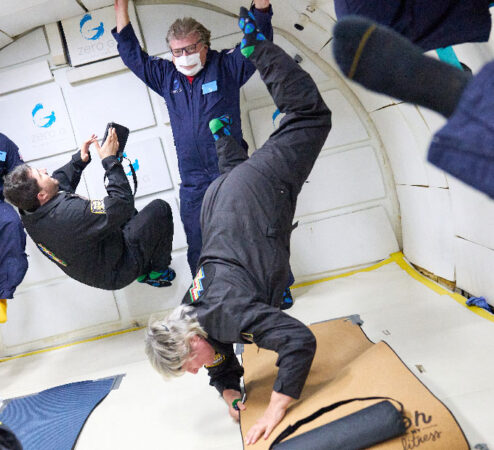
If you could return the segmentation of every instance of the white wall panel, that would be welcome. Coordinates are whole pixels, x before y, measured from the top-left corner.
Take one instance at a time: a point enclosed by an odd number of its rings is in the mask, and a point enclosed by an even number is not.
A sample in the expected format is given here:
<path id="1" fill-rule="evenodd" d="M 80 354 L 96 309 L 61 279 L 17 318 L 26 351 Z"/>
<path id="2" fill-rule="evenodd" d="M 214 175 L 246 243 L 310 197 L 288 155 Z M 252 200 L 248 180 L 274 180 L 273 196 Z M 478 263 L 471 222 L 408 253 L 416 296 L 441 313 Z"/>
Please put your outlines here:
<path id="1" fill-rule="evenodd" d="M 113 5 L 114 2 L 111 0 L 82 0 L 81 3 L 83 3 L 86 8 L 91 11 L 100 8 L 111 5 Z"/>
<path id="2" fill-rule="evenodd" d="M 322 97 L 332 112 L 332 127 L 328 137 L 322 149 L 326 149 L 367 140 L 369 136 L 364 126 L 353 108 L 340 91 L 335 89 L 328 91 L 322 93 Z M 275 129 L 272 117 L 277 108 L 273 105 L 249 111 L 249 116 L 254 136 L 256 147 L 258 148 L 268 139 L 270 135 Z M 276 128 L 282 115 L 280 115 L 275 123 Z"/>
<path id="3" fill-rule="evenodd" d="M 291 247 L 291 267 L 296 277 L 302 277 L 333 270 L 342 269 L 373 262 L 387 258 L 389 254 L 399 250 L 393 230 L 385 211 L 381 206 L 299 225 L 292 234 Z"/>
<path id="4" fill-rule="evenodd" d="M 332 112 L 332 128 L 322 149 L 326 149 L 367 140 L 369 136 L 359 117 L 350 103 L 338 89 L 332 90 L 320 93 L 326 104 Z"/>
<path id="5" fill-rule="evenodd" d="M 88 12 L 82 15 L 61 21 L 64 31 L 72 65 L 76 66 L 118 55 L 117 44 L 116 40 L 112 37 L 111 30 L 116 26 L 114 6 Z M 129 15 L 134 25 L 134 29 L 138 38 L 142 45 L 142 39 L 140 39 L 140 33 L 132 3 L 129 6 Z"/>
<path id="6" fill-rule="evenodd" d="M 76 145 L 71 124 L 60 88 L 54 82 L 38 87 L 22 91 L 3 97 L 0 101 L 0 120 L 3 132 L 9 136 L 19 147 L 25 162 L 74 149 Z"/>
<path id="7" fill-rule="evenodd" d="M 1 31 L 0 32 L 0 48 L 2 48 L 13 42 L 13 39 L 9 36 Z"/>
<path id="8" fill-rule="evenodd" d="M 29 87 L 49 81 L 53 78 L 47 61 L 41 61 L 35 63 L 13 68 L 0 72 L 0 94 L 4 94 Z"/>
<path id="9" fill-rule="evenodd" d="M 68 278 L 60 281 L 55 281 L 42 286 L 37 286 L 16 294 L 15 301 L 9 302 L 9 321 L 3 325 L 1 330 L 4 346 L 9 347 L 80 329 L 97 324 L 119 320 L 119 315 L 114 298 L 111 291 L 95 289 Z"/>
<path id="10" fill-rule="evenodd" d="M 159 138 L 152 139 L 128 144 L 125 148 L 125 153 L 133 165 L 135 170 L 138 181 L 137 197 L 173 188 L 162 146 Z M 93 151 L 93 161 L 84 171 L 90 198 L 94 199 L 99 199 L 104 198 L 107 194 L 103 184 L 104 170 L 95 149 Z M 134 186 L 131 171 L 128 161 L 124 160 L 124 168 L 133 192 Z"/>
<path id="11" fill-rule="evenodd" d="M 316 162 L 298 198 L 296 216 L 300 216 L 381 198 L 385 196 L 385 191 L 382 179 L 382 175 L 372 147 L 365 147 L 328 155 L 321 155 Z"/>
<path id="12" fill-rule="evenodd" d="M 8 0 L 8 4 L 2 4 L 2 10 L 0 13 L 0 29 L 11 36 L 16 36 L 35 27 L 49 23 L 56 22 L 62 19 L 80 14 L 84 12 L 83 8 L 74 0 Z"/>
<path id="13" fill-rule="evenodd" d="M 215 38 L 239 32 L 236 18 L 227 16 L 216 12 L 193 6 L 180 4 L 174 4 L 170 5 L 137 5 L 137 13 L 142 27 L 142 31 L 148 54 L 155 55 L 169 50 L 166 40 L 166 34 L 171 24 L 178 18 L 190 16 L 202 23 L 205 27 L 211 31 L 211 38 Z"/>
<path id="14" fill-rule="evenodd" d="M 457 286 L 475 296 L 484 296 L 490 305 L 494 303 L 494 251 L 460 238 L 454 237 L 455 251 Z"/>
<path id="15" fill-rule="evenodd" d="M 431 141 L 432 135 L 423 117 L 420 113 L 418 108 L 414 105 L 406 103 L 401 103 L 397 106 L 408 125 L 414 137 L 417 144 L 416 150 L 421 155 L 427 175 L 429 186 L 438 187 L 447 187 L 446 177 L 443 171 L 437 168 L 427 161 L 428 149 Z"/>
<path id="16" fill-rule="evenodd" d="M 67 92 L 68 106 L 75 129 L 77 133 L 78 141 L 85 141 L 93 132 L 102 138 L 107 123 L 111 121 L 124 125 L 132 131 L 155 125 L 155 120 L 146 86 L 133 74 L 129 72 L 124 72 L 111 77 L 89 82 L 69 88 Z"/>
<path id="17" fill-rule="evenodd" d="M 448 189 L 429 188 L 406 186 L 397 186 L 397 191 L 400 203 L 403 235 L 403 248 L 405 256 L 412 262 L 450 281 L 455 279 L 455 271 L 453 241 L 453 231 L 452 214 L 449 193 Z"/>
<path id="18" fill-rule="evenodd" d="M 416 140 L 406 121 L 397 106 L 391 106 L 384 109 L 371 113 L 370 115 L 377 129 L 382 140 L 391 165 L 396 184 L 422 185 L 427 186 L 429 182 L 421 153 L 418 149 Z"/>
<path id="19" fill-rule="evenodd" d="M 494 202 L 488 196 L 469 186 L 451 176 L 447 178 L 450 188 L 454 218 L 454 234 L 463 238 L 494 250 Z"/>
<path id="20" fill-rule="evenodd" d="M 174 225 L 173 246 L 172 245 L 173 250 L 183 249 L 187 247 L 186 237 L 180 215 L 178 201 L 173 194 L 166 193 L 160 193 L 136 199 L 135 204 L 136 209 L 139 211 L 155 199 L 163 199 L 169 204 L 172 210 L 173 219 Z"/>
<path id="21" fill-rule="evenodd" d="M 49 48 L 42 28 L 39 28 L 15 40 L 12 44 L 0 51 L 0 67 L 4 67 L 23 62 L 42 56 L 49 54 Z"/>

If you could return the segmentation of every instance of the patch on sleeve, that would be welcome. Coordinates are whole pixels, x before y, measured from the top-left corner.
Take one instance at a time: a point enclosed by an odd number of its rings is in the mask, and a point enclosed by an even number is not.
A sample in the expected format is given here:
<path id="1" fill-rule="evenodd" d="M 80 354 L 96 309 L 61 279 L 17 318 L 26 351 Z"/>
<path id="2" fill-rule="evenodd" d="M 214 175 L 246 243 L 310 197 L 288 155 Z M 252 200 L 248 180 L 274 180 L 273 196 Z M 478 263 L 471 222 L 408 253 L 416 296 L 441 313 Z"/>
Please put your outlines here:
<path id="1" fill-rule="evenodd" d="M 200 297 L 204 294 L 210 285 L 214 278 L 215 272 L 215 265 L 211 263 L 204 264 L 206 265 L 201 266 L 194 279 L 191 286 L 185 295 L 182 301 L 182 304 L 191 304 L 198 301 Z"/>
<path id="2" fill-rule="evenodd" d="M 104 202 L 103 200 L 92 200 L 91 203 L 91 212 L 94 214 L 106 214 L 106 212 Z"/>
<path id="3" fill-rule="evenodd" d="M 212 364 L 210 365 L 205 365 L 206 368 L 210 368 L 218 366 L 223 363 L 226 359 L 225 355 L 219 353 L 215 353 L 215 358 Z"/>
<path id="4" fill-rule="evenodd" d="M 44 246 L 42 244 L 38 243 L 37 245 L 40 250 L 49 258 L 54 261 L 65 267 L 67 267 L 67 263 L 65 262 L 61 259 L 57 257 L 54 253 L 49 250 Z"/>
<path id="5" fill-rule="evenodd" d="M 6 161 L 6 159 L 7 153 L 3 151 L 0 151 L 0 161 Z"/>

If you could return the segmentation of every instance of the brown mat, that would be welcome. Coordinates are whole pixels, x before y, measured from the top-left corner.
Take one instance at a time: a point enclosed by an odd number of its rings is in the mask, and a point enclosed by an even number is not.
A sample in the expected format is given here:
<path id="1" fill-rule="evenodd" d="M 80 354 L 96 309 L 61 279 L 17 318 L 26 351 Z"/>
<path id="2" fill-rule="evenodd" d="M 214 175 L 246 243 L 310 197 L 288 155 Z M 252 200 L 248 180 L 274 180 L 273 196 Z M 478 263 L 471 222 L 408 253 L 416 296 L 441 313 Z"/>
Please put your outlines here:
<path id="1" fill-rule="evenodd" d="M 350 319 L 339 319 L 309 326 L 317 338 L 318 346 L 310 374 L 300 399 L 290 407 L 285 417 L 265 442 L 262 438 L 257 443 L 246 448 L 254 450 L 268 449 L 272 441 L 288 426 L 320 409 L 337 401 L 358 397 L 381 396 L 397 399 L 404 404 L 407 426 L 407 434 L 372 447 L 387 450 L 431 449 L 452 450 L 469 448 L 466 438 L 451 412 L 419 381 L 385 342 L 371 343 L 358 325 L 354 325 Z M 244 375 L 247 393 L 246 410 L 241 413 L 241 431 L 243 437 L 267 407 L 277 371 L 275 364 L 277 356 L 275 352 L 258 348 L 254 345 L 247 345 L 243 354 Z M 354 402 L 336 409 L 301 427 L 291 437 L 305 432 L 378 402 L 379 401 Z"/>

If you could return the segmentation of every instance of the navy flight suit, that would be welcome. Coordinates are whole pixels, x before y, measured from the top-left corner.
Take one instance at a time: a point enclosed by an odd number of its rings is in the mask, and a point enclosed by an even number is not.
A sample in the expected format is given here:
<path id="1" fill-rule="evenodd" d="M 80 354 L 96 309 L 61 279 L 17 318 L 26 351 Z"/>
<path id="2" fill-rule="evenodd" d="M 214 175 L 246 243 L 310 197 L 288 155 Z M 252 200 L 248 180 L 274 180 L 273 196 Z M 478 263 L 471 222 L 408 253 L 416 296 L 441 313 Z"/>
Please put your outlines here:
<path id="1" fill-rule="evenodd" d="M 489 11 L 490 0 L 335 0 L 335 11 L 338 19 L 350 14 L 364 16 L 380 24 L 388 26 L 409 39 L 425 51 L 468 42 L 483 42 L 488 40 L 491 28 L 491 19 Z"/>
<path id="2" fill-rule="evenodd" d="M 138 276 L 148 273 L 152 270 L 163 271 L 169 266 L 171 259 L 173 228 L 171 207 L 164 200 L 155 200 L 148 204 L 141 212 L 137 213 L 134 207 L 134 198 L 122 165 L 115 156 L 108 156 L 101 161 L 108 177 L 107 191 L 108 195 L 104 200 L 89 200 L 75 194 L 83 170 L 89 162 L 84 163 L 77 151 L 69 163 L 54 172 L 52 177 L 59 181 L 59 192 L 51 199 L 33 212 L 21 211 L 22 220 L 28 233 L 41 251 L 69 276 L 85 284 L 98 288 L 110 290 L 122 288 L 135 281 Z"/>
<path id="3" fill-rule="evenodd" d="M 224 50 L 220 52 L 209 49 L 205 66 L 195 77 L 191 85 L 186 76 L 177 71 L 174 64 L 170 61 L 155 57 L 151 57 L 141 48 L 130 23 L 118 33 L 112 29 L 113 36 L 117 39 L 119 52 L 124 64 L 147 85 L 165 99 L 168 109 L 176 147 L 181 182 L 180 191 L 180 212 L 188 242 L 188 261 L 192 274 L 195 275 L 202 244 L 200 224 L 200 211 L 204 195 L 211 182 L 219 176 L 218 161 L 214 141 L 208 126 L 210 120 L 223 114 L 229 115 L 233 121 L 232 134 L 243 146 L 247 155 L 247 144 L 242 138 L 240 114 L 240 89 L 256 71 L 254 65 L 243 57 L 238 46 L 232 51 Z M 273 32 L 271 24 L 272 10 L 265 13 L 252 8 L 260 29 L 267 39 L 273 40 Z"/>
<path id="4" fill-rule="evenodd" d="M 331 127 L 331 113 L 323 101 L 313 80 L 297 63 L 278 47 L 268 41 L 258 42 L 251 59 L 257 67 L 277 106 L 286 115 L 278 128 L 264 145 L 248 159 L 239 143 L 232 136 L 223 136 L 216 142 L 221 174 L 210 186 L 205 194 L 201 216 L 203 246 L 199 262 L 200 269 L 182 303 L 193 307 L 198 320 L 208 335 L 208 341 L 216 351 L 216 361 L 208 368 L 211 384 L 221 393 L 228 388 L 238 390 L 242 370 L 233 352 L 233 343 L 255 343 L 260 347 L 278 352 L 278 374 L 274 387 L 276 391 L 298 399 L 308 375 L 315 351 L 315 337 L 305 325 L 280 310 L 281 295 L 287 283 L 290 251 L 291 226 L 296 206 L 297 197 L 321 150 Z"/>
<path id="5" fill-rule="evenodd" d="M 21 221 L 18 214 L 10 204 L 5 203 L 3 193 L 3 177 L 17 166 L 23 163 L 18 151 L 18 147 L 7 137 L 0 133 L 0 299 L 12 299 L 17 286 L 22 282 L 28 267 L 27 257 L 25 253 L 26 237 Z"/>

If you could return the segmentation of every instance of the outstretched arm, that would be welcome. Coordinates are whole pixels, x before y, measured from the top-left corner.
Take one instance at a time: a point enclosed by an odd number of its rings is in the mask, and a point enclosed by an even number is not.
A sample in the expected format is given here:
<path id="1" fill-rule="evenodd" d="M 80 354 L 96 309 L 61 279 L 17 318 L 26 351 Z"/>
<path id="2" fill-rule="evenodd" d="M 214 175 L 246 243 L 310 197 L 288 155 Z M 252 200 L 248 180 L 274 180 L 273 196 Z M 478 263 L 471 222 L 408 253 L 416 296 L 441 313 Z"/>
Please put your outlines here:
<path id="1" fill-rule="evenodd" d="M 117 30 L 118 34 L 124 27 L 130 23 L 130 20 L 128 12 L 128 0 L 115 0 L 114 6 L 115 10 L 116 22 Z"/>
<path id="2" fill-rule="evenodd" d="M 76 190 L 81 178 L 82 172 L 87 165 L 91 161 L 89 150 L 89 146 L 96 141 L 97 137 L 93 134 L 89 139 L 85 141 L 81 147 L 80 152 L 74 154 L 70 162 L 55 171 L 52 176 L 59 181 L 59 189 L 64 191 L 73 193 Z"/>

